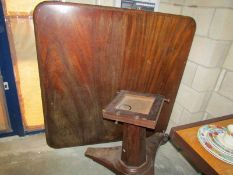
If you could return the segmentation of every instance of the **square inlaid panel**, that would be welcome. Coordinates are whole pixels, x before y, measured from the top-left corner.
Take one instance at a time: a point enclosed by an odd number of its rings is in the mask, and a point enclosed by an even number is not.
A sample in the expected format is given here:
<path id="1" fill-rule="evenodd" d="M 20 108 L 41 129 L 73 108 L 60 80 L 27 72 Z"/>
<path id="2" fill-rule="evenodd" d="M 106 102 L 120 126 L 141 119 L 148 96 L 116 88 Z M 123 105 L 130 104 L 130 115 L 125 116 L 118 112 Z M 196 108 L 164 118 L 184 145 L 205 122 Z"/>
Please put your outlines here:
<path id="1" fill-rule="evenodd" d="M 117 105 L 115 108 L 121 110 L 129 111 L 137 113 L 145 114 L 149 114 L 150 111 L 152 106 L 155 99 L 155 97 L 145 97 L 147 96 L 132 95 L 128 94 L 123 97 L 123 98 Z"/>
<path id="2" fill-rule="evenodd" d="M 162 96 L 157 94 L 139 93 L 129 91 L 121 90 L 108 106 L 103 110 L 103 117 L 107 119 L 118 121 L 122 122 L 136 125 L 148 128 L 154 129 L 161 110 L 165 100 L 166 99 Z"/>

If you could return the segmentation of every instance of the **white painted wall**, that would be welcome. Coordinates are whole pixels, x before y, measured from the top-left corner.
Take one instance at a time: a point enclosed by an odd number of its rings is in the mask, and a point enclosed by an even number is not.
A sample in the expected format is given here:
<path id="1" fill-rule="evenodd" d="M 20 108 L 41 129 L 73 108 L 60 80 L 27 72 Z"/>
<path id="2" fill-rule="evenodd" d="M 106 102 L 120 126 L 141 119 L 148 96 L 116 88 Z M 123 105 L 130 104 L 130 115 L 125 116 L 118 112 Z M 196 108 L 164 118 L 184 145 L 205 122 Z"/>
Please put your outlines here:
<path id="1" fill-rule="evenodd" d="M 171 117 L 168 130 L 173 126 L 189 123 L 209 118 L 217 117 L 229 114 L 233 114 L 233 41 L 233 0 L 161 0 L 159 12 L 163 12 L 177 14 L 193 17 L 197 23 L 197 27 L 195 36 L 184 74 L 173 111 Z"/>

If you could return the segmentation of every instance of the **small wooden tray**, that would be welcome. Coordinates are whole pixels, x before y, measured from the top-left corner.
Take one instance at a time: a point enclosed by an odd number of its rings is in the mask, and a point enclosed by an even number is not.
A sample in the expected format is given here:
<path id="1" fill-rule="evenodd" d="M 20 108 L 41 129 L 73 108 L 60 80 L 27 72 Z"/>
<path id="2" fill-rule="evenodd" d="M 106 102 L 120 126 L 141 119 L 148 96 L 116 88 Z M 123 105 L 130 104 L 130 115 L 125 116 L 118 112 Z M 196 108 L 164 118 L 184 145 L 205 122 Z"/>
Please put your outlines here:
<path id="1" fill-rule="evenodd" d="M 103 118 L 113 120 L 145 127 L 148 128 L 154 129 L 156 125 L 157 120 L 165 100 L 164 96 L 156 94 L 140 93 L 133 92 L 129 91 L 121 90 L 118 94 L 108 106 L 104 109 L 103 110 Z"/>

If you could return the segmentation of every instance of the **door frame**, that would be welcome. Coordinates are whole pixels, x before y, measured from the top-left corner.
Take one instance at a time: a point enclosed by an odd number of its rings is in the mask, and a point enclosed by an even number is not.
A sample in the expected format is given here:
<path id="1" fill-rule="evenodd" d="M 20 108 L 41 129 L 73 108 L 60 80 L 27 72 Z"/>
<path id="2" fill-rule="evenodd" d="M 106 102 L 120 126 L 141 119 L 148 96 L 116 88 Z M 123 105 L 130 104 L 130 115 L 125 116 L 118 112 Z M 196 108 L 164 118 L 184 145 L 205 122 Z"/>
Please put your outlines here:
<path id="1" fill-rule="evenodd" d="M 2 1 L 0 0 L 0 70 L 2 75 L 3 81 L 8 83 L 9 89 L 5 91 L 5 96 L 7 109 L 9 118 L 9 122 L 11 127 L 11 131 L 9 132 L 4 133 L 0 133 L 0 138 L 3 137 L 17 135 L 22 136 L 34 134 L 41 133 L 45 131 L 45 129 L 40 129 L 33 131 L 26 131 L 23 125 L 22 115 L 21 114 L 19 100 L 18 95 L 15 78 L 14 73 L 13 66 L 10 49 L 6 26 Z"/>
<path id="2" fill-rule="evenodd" d="M 14 74 L 12 61 L 11 57 L 9 44 L 4 16 L 2 3 L 0 0 L 0 59 L 0 68 L 3 79 L 3 81 L 8 83 L 9 89 L 5 91 L 6 103 L 9 116 L 9 120 L 12 132 L 2 133 L 1 132 L 0 137 L 15 135 L 23 136 L 25 135 L 24 126 L 23 128 L 22 118 L 20 110 L 18 95 L 16 87 L 15 79 Z"/>

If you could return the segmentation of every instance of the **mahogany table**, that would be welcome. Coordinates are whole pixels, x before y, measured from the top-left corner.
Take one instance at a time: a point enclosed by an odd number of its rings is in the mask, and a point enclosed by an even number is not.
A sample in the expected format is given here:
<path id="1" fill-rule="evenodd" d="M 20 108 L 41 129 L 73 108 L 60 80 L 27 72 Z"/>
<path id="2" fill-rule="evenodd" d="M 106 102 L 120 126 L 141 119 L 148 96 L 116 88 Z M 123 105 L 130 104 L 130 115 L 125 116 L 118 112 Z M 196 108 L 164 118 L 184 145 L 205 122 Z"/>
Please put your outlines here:
<path id="1" fill-rule="evenodd" d="M 102 119 L 102 110 L 113 98 L 117 91 L 122 89 L 135 92 L 161 94 L 171 101 L 161 109 L 161 117 L 157 118 L 157 124 L 154 132 L 162 132 L 166 129 L 175 100 L 194 35 L 195 29 L 195 22 L 192 18 L 183 16 L 126 9 L 105 7 L 72 3 L 54 2 L 44 2 L 37 6 L 34 12 L 34 21 L 41 90 L 42 94 L 43 109 L 45 121 L 46 139 L 49 146 L 56 148 L 66 148 L 66 147 L 109 142 L 118 140 L 122 138 L 122 124 L 115 125 L 114 122 Z"/>
<path id="2" fill-rule="evenodd" d="M 232 175 L 233 173 L 233 166 L 222 161 L 216 158 L 204 149 L 199 142 L 197 136 L 197 132 L 200 127 L 206 124 L 215 124 L 221 126 L 226 126 L 233 123 L 233 115 L 227 115 L 229 116 L 225 116 L 217 118 L 207 120 L 194 123 L 175 127 L 172 128 L 170 134 L 172 144 L 177 148 L 180 152 L 194 167 L 197 171 L 207 175 Z"/>

